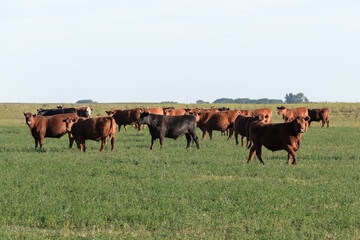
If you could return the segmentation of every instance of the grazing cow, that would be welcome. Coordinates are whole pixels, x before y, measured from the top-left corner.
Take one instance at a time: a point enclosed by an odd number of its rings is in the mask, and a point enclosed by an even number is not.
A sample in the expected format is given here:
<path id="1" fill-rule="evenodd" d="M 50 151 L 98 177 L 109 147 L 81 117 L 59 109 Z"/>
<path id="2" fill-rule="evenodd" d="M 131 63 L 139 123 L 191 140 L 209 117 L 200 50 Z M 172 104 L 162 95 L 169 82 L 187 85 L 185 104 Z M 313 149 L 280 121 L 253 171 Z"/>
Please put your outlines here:
<path id="1" fill-rule="evenodd" d="M 43 109 L 41 108 L 37 110 L 38 114 L 38 115 L 43 116 L 51 116 L 59 114 L 74 113 L 76 113 L 76 109 L 74 108 L 57 109 Z"/>
<path id="2" fill-rule="evenodd" d="M 326 121 L 327 125 L 328 128 L 329 126 L 329 112 L 328 108 L 321 108 L 319 109 L 308 109 L 308 114 L 310 118 L 309 122 L 309 126 L 310 126 L 312 121 L 322 121 L 322 127 L 324 127 Z"/>
<path id="3" fill-rule="evenodd" d="M 253 156 L 256 154 L 260 162 L 264 164 L 261 152 L 262 144 L 268 149 L 272 151 L 285 150 L 288 152 L 288 165 L 292 156 L 293 160 L 292 164 L 297 164 L 296 151 L 299 150 L 302 133 L 304 133 L 306 128 L 307 122 L 310 118 L 308 116 L 304 118 L 304 117 L 299 116 L 289 122 L 273 124 L 255 121 L 250 125 L 250 138 L 253 144 L 251 147 L 248 160 L 248 163 L 251 163 Z"/>
<path id="4" fill-rule="evenodd" d="M 114 118 L 116 123 L 119 127 L 119 129 L 118 132 L 123 124 L 126 131 L 127 129 L 126 125 L 134 125 L 135 123 L 135 128 L 139 131 L 141 131 L 141 129 L 140 125 L 136 124 L 137 119 L 139 118 L 142 111 L 142 109 L 140 108 L 133 108 L 135 109 L 116 110 L 104 111 L 107 113 L 109 117 L 113 117 Z"/>
<path id="5" fill-rule="evenodd" d="M 151 114 L 164 115 L 164 111 L 163 108 L 157 107 L 153 108 L 144 108 L 143 107 L 142 112 L 147 112 Z"/>
<path id="6" fill-rule="evenodd" d="M 254 117 L 260 115 L 261 113 L 264 117 L 265 115 L 265 122 L 266 122 L 270 123 L 272 120 L 272 109 L 268 108 L 263 108 L 261 109 L 256 109 L 252 111 L 252 114 Z"/>
<path id="7" fill-rule="evenodd" d="M 188 116 L 190 109 L 188 108 L 183 108 L 173 109 L 169 108 L 165 110 L 164 111 L 164 115 L 169 116 L 181 116 L 187 114 Z"/>
<path id="8" fill-rule="evenodd" d="M 90 140 L 101 141 L 101 145 L 100 152 L 102 152 L 107 142 L 107 138 L 109 137 L 111 142 L 111 151 L 113 151 L 114 147 L 116 128 L 116 124 L 114 118 L 110 117 L 87 118 L 71 117 L 66 118 L 62 121 L 66 124 L 66 129 L 73 137 L 80 151 L 86 151 L 85 140 Z"/>
<path id="9" fill-rule="evenodd" d="M 207 111 L 193 111 L 189 113 L 193 114 L 196 118 L 197 122 L 197 125 L 203 132 L 202 140 L 204 140 L 206 136 L 207 132 L 209 132 L 209 135 L 211 141 L 212 139 L 212 131 L 215 130 L 220 131 L 224 131 L 228 129 L 230 130 L 229 136 L 227 140 L 228 140 L 232 137 L 233 133 L 233 128 L 235 120 L 238 115 L 240 115 L 241 111 L 237 110 L 232 110 L 228 111 L 221 111 L 217 112 Z"/>
<path id="10" fill-rule="evenodd" d="M 89 107 L 77 107 L 79 108 L 75 108 L 77 115 L 80 117 L 90 118 L 91 116 L 91 112 L 93 109 Z M 57 106 L 57 109 L 68 109 L 65 107 L 61 106 Z"/>
<path id="11" fill-rule="evenodd" d="M 247 139 L 247 143 L 246 145 L 249 146 L 250 139 L 249 132 L 250 124 L 254 121 L 258 121 L 267 122 L 265 121 L 269 118 L 268 117 L 263 115 L 264 114 L 258 114 L 257 116 L 245 117 L 247 116 L 239 115 L 236 119 L 234 125 L 234 130 L 236 145 L 239 145 L 238 138 L 239 133 L 242 137 L 241 138 L 241 146 L 243 146 L 244 144 L 244 140 L 245 136 Z"/>
<path id="12" fill-rule="evenodd" d="M 185 134 L 187 141 L 187 148 L 190 148 L 191 138 L 195 141 L 197 149 L 199 147 L 198 138 L 196 134 L 196 120 L 193 115 L 173 116 L 160 115 L 150 114 L 147 112 L 142 112 L 140 117 L 137 121 L 138 124 L 146 124 L 148 127 L 152 138 L 151 141 L 151 145 L 150 150 L 152 150 L 156 139 L 159 138 L 161 147 L 162 149 L 164 137 L 175 139 L 177 139 Z"/>
<path id="13" fill-rule="evenodd" d="M 43 139 L 46 137 L 51 138 L 59 138 L 66 134 L 66 126 L 63 120 L 69 117 L 78 117 L 75 113 L 64 114 L 60 114 L 52 116 L 48 116 L 34 115 L 31 113 L 24 113 L 26 124 L 29 126 L 31 135 L 32 135 L 35 141 L 35 150 L 40 142 L 40 148 L 42 148 L 43 143 Z M 69 133 L 69 148 L 71 148 L 74 140 Z"/>

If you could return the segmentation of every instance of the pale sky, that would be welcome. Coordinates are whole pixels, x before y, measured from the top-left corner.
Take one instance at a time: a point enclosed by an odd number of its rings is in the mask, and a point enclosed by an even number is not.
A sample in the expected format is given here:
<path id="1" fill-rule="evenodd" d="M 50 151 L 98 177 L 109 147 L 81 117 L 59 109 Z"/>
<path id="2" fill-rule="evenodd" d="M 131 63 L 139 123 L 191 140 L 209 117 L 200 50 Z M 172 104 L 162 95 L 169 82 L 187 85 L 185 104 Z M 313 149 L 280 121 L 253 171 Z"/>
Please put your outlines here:
<path id="1" fill-rule="evenodd" d="M 59 103 L 72 103 L 82 99 L 90 99 L 100 102 L 150 102 L 173 101 L 181 103 L 193 103 L 199 99 L 211 102 L 219 98 L 258 98 L 284 99 L 286 94 L 303 92 L 310 101 L 349 102 L 360 102 L 360 0 L 178 0 L 106 0 L 102 1 L 80 0 L 0 0 L 0 102 Z"/>

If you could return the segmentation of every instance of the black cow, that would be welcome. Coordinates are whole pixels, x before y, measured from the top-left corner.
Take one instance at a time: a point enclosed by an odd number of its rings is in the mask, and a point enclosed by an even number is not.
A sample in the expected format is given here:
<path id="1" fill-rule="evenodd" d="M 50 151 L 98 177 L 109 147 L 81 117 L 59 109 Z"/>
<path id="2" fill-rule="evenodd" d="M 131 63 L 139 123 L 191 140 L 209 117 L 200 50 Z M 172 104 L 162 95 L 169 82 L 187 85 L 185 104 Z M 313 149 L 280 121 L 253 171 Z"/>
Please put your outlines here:
<path id="1" fill-rule="evenodd" d="M 137 121 L 138 124 L 144 124 L 148 125 L 151 136 L 152 137 L 150 150 L 152 150 L 156 139 L 159 138 L 161 147 L 161 149 L 163 145 L 163 141 L 164 137 L 175 139 L 180 137 L 185 134 L 187 141 L 187 148 L 190 148 L 191 138 L 195 141 L 197 148 L 199 148 L 198 138 L 196 134 L 196 120 L 195 116 L 191 115 L 175 116 L 170 116 L 150 114 L 147 112 L 142 112 L 140 117 Z"/>
<path id="2" fill-rule="evenodd" d="M 74 108 L 55 109 L 41 109 L 43 108 L 36 110 L 38 111 L 38 115 L 43 116 L 50 116 L 59 114 L 76 113 L 77 113 L 76 109 Z"/>

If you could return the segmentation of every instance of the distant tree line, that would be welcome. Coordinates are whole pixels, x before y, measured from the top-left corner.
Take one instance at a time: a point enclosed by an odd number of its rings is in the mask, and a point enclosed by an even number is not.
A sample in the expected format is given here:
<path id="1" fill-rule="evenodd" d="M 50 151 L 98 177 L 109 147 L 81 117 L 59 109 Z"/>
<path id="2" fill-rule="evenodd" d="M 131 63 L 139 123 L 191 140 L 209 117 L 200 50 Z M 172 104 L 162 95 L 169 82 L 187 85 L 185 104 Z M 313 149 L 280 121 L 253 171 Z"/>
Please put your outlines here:
<path id="1" fill-rule="evenodd" d="M 290 93 L 285 95 L 285 101 L 278 99 L 273 99 L 263 98 L 259 99 L 239 98 L 234 99 L 230 98 L 223 98 L 217 99 L 212 103 L 214 104 L 218 103 L 222 104 L 226 103 L 235 104 L 281 104 L 285 103 L 289 104 L 294 103 L 305 103 L 309 102 L 308 98 L 302 93 L 292 94 L 294 93 Z M 197 100 L 196 103 L 198 104 L 202 104 L 209 103 L 209 102 L 201 100 Z"/>
<path id="2" fill-rule="evenodd" d="M 283 102 L 282 100 L 276 99 L 270 99 L 266 98 L 258 99 L 240 98 L 235 99 L 227 98 L 221 98 L 216 100 L 212 103 L 224 103 L 243 104 L 282 104 Z"/>

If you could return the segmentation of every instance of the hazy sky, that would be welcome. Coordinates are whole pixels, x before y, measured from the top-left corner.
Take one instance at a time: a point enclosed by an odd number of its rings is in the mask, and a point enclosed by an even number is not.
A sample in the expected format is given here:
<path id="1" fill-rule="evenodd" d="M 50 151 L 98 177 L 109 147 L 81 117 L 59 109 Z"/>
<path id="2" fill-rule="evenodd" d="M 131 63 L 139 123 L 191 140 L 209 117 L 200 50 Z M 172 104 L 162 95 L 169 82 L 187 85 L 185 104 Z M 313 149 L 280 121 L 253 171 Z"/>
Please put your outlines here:
<path id="1" fill-rule="evenodd" d="M 0 102 L 25 102 L 36 103 L 49 102 L 70 103 L 82 99 L 90 99 L 100 102 L 151 102 L 170 101 L 192 103 L 200 99 L 211 102 L 218 98 L 271 98 L 284 100 L 285 94 L 303 92 L 310 101 L 360 102 L 360 0 L 175 0 L 106 0 L 102 1 L 80 0 L 8 0 L 0 2 Z"/>

